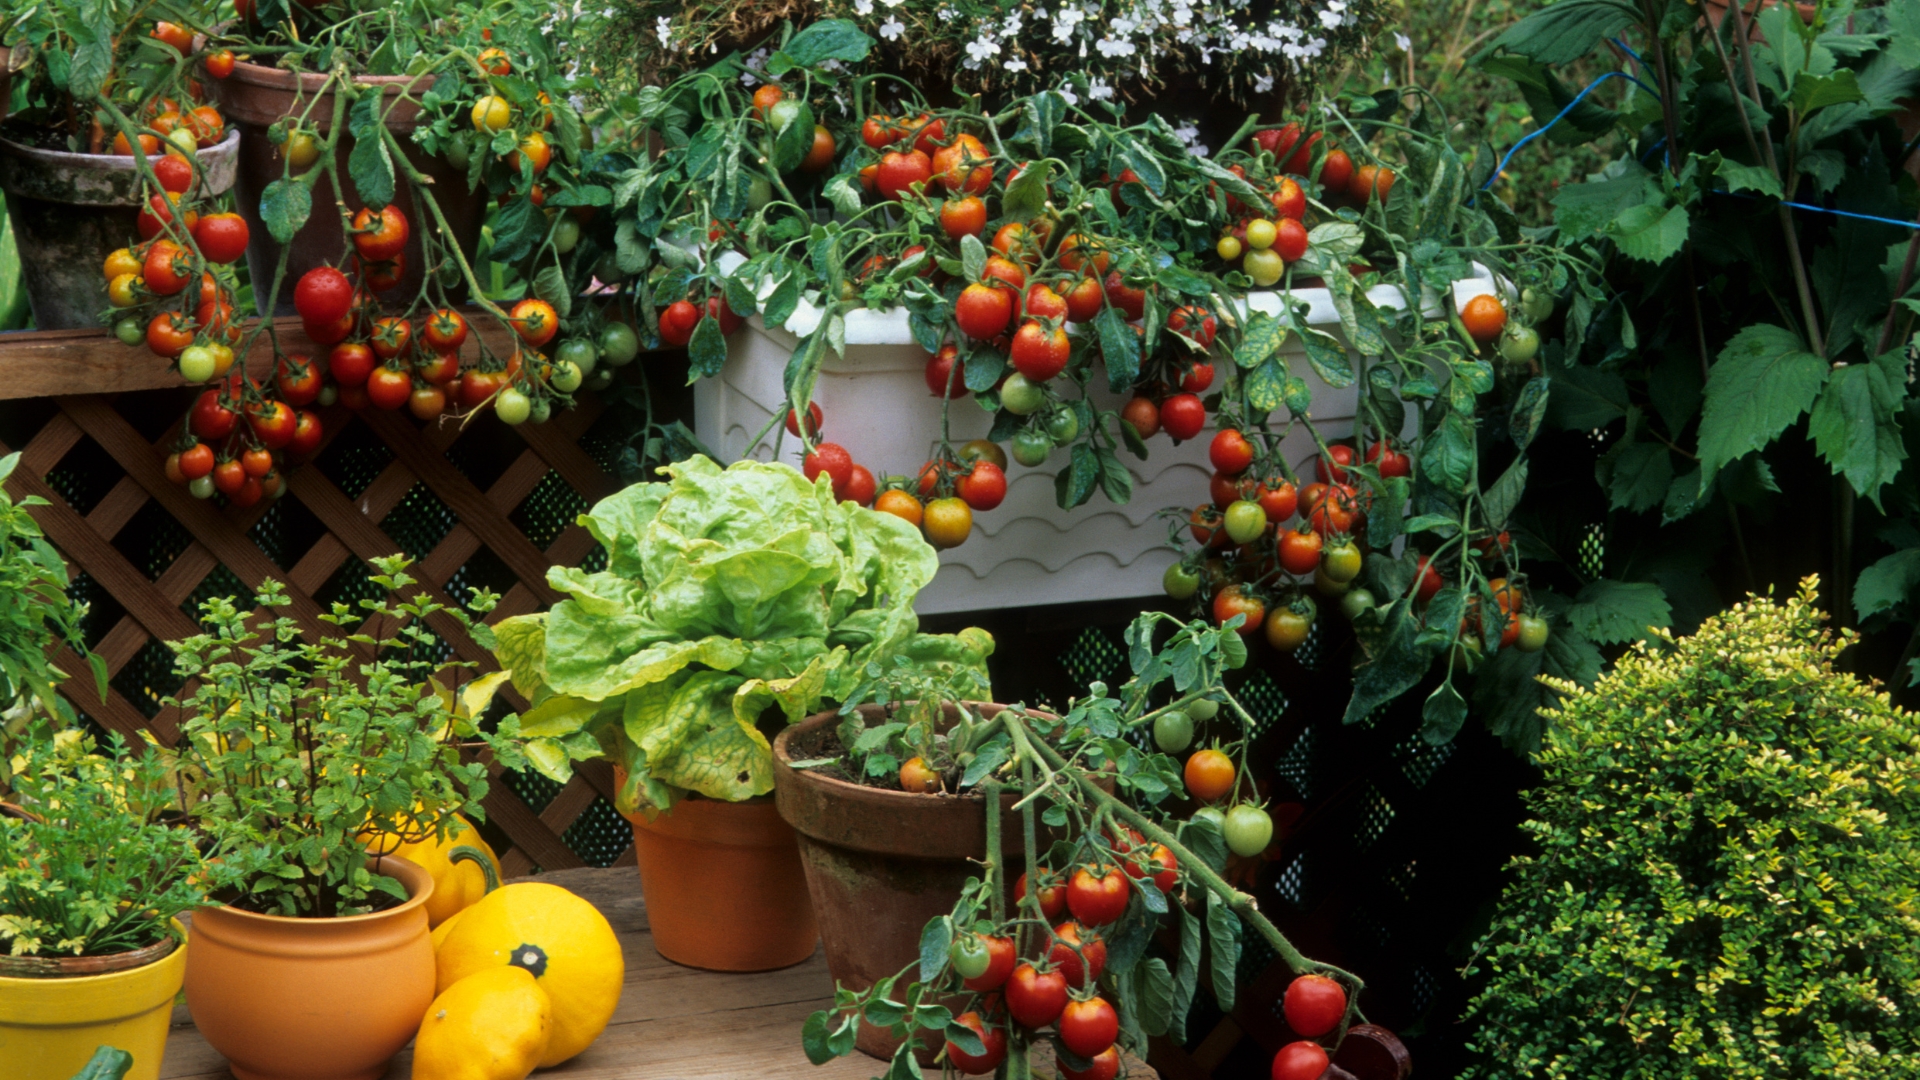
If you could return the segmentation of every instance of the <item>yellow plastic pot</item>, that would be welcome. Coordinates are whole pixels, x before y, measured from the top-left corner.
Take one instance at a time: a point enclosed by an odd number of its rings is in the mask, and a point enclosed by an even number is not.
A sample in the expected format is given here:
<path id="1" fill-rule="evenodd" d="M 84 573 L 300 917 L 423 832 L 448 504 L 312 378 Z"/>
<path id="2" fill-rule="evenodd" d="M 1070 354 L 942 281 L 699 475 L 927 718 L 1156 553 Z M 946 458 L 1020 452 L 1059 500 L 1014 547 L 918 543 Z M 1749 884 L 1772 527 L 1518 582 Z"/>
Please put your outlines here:
<path id="1" fill-rule="evenodd" d="M 188 947 L 184 941 L 167 956 L 144 966 L 105 974 L 62 978 L 0 978 L 0 1072 L 9 1080 L 71 1080 L 102 1045 L 129 1051 L 134 1061 L 126 1080 L 158 1080 L 174 1001 L 183 984 Z M 176 920 L 176 930 L 185 933 Z"/>

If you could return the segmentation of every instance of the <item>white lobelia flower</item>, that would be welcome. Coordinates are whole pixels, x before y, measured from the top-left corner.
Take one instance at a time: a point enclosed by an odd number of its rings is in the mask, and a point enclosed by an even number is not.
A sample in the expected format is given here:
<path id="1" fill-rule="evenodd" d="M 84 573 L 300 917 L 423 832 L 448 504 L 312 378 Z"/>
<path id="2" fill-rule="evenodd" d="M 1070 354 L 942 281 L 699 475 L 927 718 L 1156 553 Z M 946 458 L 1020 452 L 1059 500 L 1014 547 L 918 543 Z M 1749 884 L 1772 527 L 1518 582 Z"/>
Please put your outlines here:
<path id="1" fill-rule="evenodd" d="M 656 33 L 660 40 L 662 47 L 671 47 L 672 25 L 670 18 L 661 15 L 656 21 Z"/>
<path id="2" fill-rule="evenodd" d="M 1411 41 L 1407 34 L 1396 32 L 1393 35 L 1396 46 L 1403 52 L 1411 52 Z"/>
<path id="3" fill-rule="evenodd" d="M 906 28 L 904 24 L 896 18 L 891 18 L 886 22 L 882 23 L 878 28 L 879 36 L 889 41 L 897 40 L 903 35 Z"/>
<path id="4" fill-rule="evenodd" d="M 1255 78 L 1253 86 L 1256 93 L 1264 94 L 1270 92 L 1276 83 L 1273 75 L 1269 74 L 1263 74 Z"/>
<path id="5" fill-rule="evenodd" d="M 1111 99 L 1114 95 L 1114 89 L 1103 80 L 1096 78 L 1090 81 L 1088 87 L 1088 98 L 1095 101 Z"/>
<path id="6" fill-rule="evenodd" d="M 854 0 L 853 9 L 856 14 L 864 16 L 869 15 L 874 11 L 873 0 Z"/>

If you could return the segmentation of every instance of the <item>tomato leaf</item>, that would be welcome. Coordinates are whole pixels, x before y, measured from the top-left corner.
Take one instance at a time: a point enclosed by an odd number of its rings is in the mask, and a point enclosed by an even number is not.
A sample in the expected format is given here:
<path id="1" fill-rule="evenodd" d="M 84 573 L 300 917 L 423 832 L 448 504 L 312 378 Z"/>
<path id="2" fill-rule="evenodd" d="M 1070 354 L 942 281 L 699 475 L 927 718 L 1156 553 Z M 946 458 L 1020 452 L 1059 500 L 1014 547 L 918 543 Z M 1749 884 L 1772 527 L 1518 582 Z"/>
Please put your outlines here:
<path id="1" fill-rule="evenodd" d="M 1212 987 L 1219 1007 L 1224 1011 L 1231 1012 L 1235 999 L 1237 966 L 1241 949 L 1241 925 L 1239 917 L 1217 893 L 1208 890 L 1207 921 L 1211 952 Z"/>
<path id="2" fill-rule="evenodd" d="M 1475 63 L 1504 49 L 1550 65 L 1567 64 L 1584 56 L 1602 40 L 1636 23 L 1640 16 L 1634 8 L 1617 0 L 1562 0 L 1536 12 L 1507 29 L 1474 58 Z"/>
<path id="3" fill-rule="evenodd" d="M 1690 218 L 1687 210 L 1680 205 L 1665 205 L 1649 202 L 1627 208 L 1618 215 L 1602 230 L 1624 254 L 1633 259 L 1657 265 L 1664 263 L 1678 253 L 1685 246 L 1689 231 Z"/>
<path id="4" fill-rule="evenodd" d="M 1384 631 L 1374 644 L 1370 660 L 1355 671 L 1353 690 L 1343 717 L 1343 723 L 1352 724 L 1364 720 L 1377 708 L 1415 686 L 1426 673 L 1435 648 L 1415 641 L 1417 623 L 1411 612 L 1411 597 L 1402 594 L 1383 614 Z M 1391 590 L 1377 595 L 1397 595 Z M 1374 559 L 1369 559 L 1369 570 L 1373 569 Z"/>
<path id="5" fill-rule="evenodd" d="M 1174 987 L 1172 976 L 1164 960 L 1153 956 L 1137 969 L 1136 979 L 1137 991 L 1134 997 L 1138 1022 L 1145 1034 L 1152 1036 L 1166 1035 L 1172 1021 Z"/>
<path id="6" fill-rule="evenodd" d="M 918 1045 L 915 1040 L 907 1040 L 901 1044 L 894 1054 L 884 1080 L 923 1080 L 923 1075 L 915 1055 Z"/>
<path id="7" fill-rule="evenodd" d="M 1240 344 L 1234 351 L 1234 362 L 1242 371 L 1254 371 L 1270 359 L 1285 341 L 1288 330 L 1287 325 L 1266 312 L 1254 311 L 1247 319 Z M 1277 399 L 1273 405 L 1263 406 L 1269 411 L 1279 405 Z"/>
<path id="8" fill-rule="evenodd" d="M 1014 220 L 1024 220 L 1037 216 L 1044 210 L 1047 198 L 1047 183 L 1052 171 L 1048 162 L 1028 163 L 1007 185 L 1003 201 L 1003 215 Z"/>
<path id="9" fill-rule="evenodd" d="M 717 376 L 723 369 L 728 356 L 726 339 L 716 318 L 703 318 L 697 323 L 687 347 L 691 370 L 689 383 L 703 377 Z"/>
<path id="10" fill-rule="evenodd" d="M 356 192 L 368 207 L 384 207 L 392 202 L 395 194 L 395 180 L 392 162 L 382 135 L 383 121 L 378 109 L 383 96 L 374 94 L 361 97 L 350 107 L 348 129 L 355 142 L 348 160 L 349 174 Z"/>
<path id="11" fill-rule="evenodd" d="M 962 238 L 960 243 L 963 273 L 967 282 L 972 283 L 982 281 L 988 255 L 985 247 L 978 236 L 970 234 Z"/>
<path id="12" fill-rule="evenodd" d="M 1177 1042 L 1184 1043 L 1187 1014 L 1192 1005 L 1197 985 L 1199 964 L 1202 952 L 1202 927 L 1199 917 L 1189 913 L 1184 906 L 1178 909 L 1180 914 L 1180 944 L 1174 976 L 1171 1006 L 1169 1034 Z"/>
<path id="13" fill-rule="evenodd" d="M 948 950 L 953 940 L 953 925 L 950 916 L 942 915 L 931 918 L 924 928 L 920 941 L 920 981 L 932 982 L 946 969 L 948 962 Z"/>
<path id="14" fill-rule="evenodd" d="M 1223 872 L 1226 865 L 1228 854 L 1223 832 L 1217 823 L 1205 818 L 1189 819 L 1180 826 L 1178 836 L 1182 844 L 1201 857 L 1206 864 L 1217 872 Z"/>
<path id="15" fill-rule="evenodd" d="M 1167 175 L 1158 157 L 1137 140 L 1128 136 L 1119 136 L 1115 141 L 1126 167 L 1133 170 L 1147 190 L 1156 198 L 1165 192 L 1167 184 Z"/>
<path id="16" fill-rule="evenodd" d="M 66 86 L 73 98 L 80 102 L 88 101 L 99 94 L 112 70 L 113 64 L 113 38 L 103 35 L 77 46 L 67 71 Z"/>
<path id="17" fill-rule="evenodd" d="M 1429 745 L 1442 746 L 1452 741 L 1463 725 L 1467 714 L 1467 703 L 1448 678 L 1425 701 L 1422 712 L 1423 721 L 1419 734 Z"/>
<path id="18" fill-rule="evenodd" d="M 1110 305 L 1104 307 L 1095 319 L 1110 389 L 1117 393 L 1132 385 L 1139 373 L 1141 360 L 1141 341 L 1118 308 Z"/>
<path id="19" fill-rule="evenodd" d="M 803 1049 L 812 1064 L 819 1067 L 839 1055 L 829 1046 L 829 1028 L 834 1019 L 833 1013 L 823 1010 L 811 1013 L 804 1023 L 801 1034 Z"/>
<path id="20" fill-rule="evenodd" d="M 1298 335 L 1310 364 L 1322 381 L 1332 388 L 1340 389 L 1352 384 L 1355 380 L 1352 362 L 1345 348 L 1338 339 L 1322 331 L 1305 326 L 1293 305 L 1283 303 L 1282 310 L 1290 328 Z"/>
<path id="21" fill-rule="evenodd" d="M 1524 385 L 1517 396 L 1509 418 L 1509 433 L 1518 448 L 1523 450 L 1531 444 L 1547 414 L 1550 397 L 1550 380 L 1543 378 L 1532 378 Z"/>
<path id="22" fill-rule="evenodd" d="M 526 256 L 544 236 L 547 224 L 544 214 L 537 211 L 529 197 L 522 196 L 511 200 L 496 214 L 492 227 L 493 241 L 490 257 L 496 262 L 513 263 Z"/>
<path id="23" fill-rule="evenodd" d="M 829 60 L 845 63 L 855 63 L 866 58 L 875 42 L 855 24 L 845 19 L 823 19 L 811 23 L 788 40 L 782 51 L 793 64 L 804 67 L 815 67 Z"/>
<path id="24" fill-rule="evenodd" d="M 1386 477 L 1374 486 L 1374 503 L 1366 518 L 1368 543 L 1377 548 L 1385 548 L 1398 536 L 1405 520 L 1404 512 L 1410 487 L 1408 477 Z"/>
<path id="25" fill-rule="evenodd" d="M 1465 495 L 1471 483 L 1476 459 L 1476 449 L 1473 421 L 1450 410 L 1421 449 L 1419 464 L 1422 478 L 1452 493 Z"/>
<path id="26" fill-rule="evenodd" d="M 964 386 L 973 393 L 982 393 L 991 389 L 999 382 L 1007 367 L 1007 357 L 987 343 L 969 343 L 964 352 Z"/>
<path id="27" fill-rule="evenodd" d="M 1150 944 L 1158 921 L 1151 911 L 1140 905 L 1130 904 L 1120 920 L 1105 929 L 1104 939 L 1107 945 L 1107 971 L 1117 975 L 1130 971 L 1141 960 Z"/>
<path id="28" fill-rule="evenodd" d="M 283 178 L 272 181 L 262 192 L 260 200 L 260 213 L 270 235 L 280 244 L 287 244 L 306 223 L 311 213 L 311 195 L 304 183 L 296 179 Z"/>
<path id="29" fill-rule="evenodd" d="M 1124 505 L 1130 501 L 1133 490 L 1133 479 L 1130 472 L 1110 449 L 1101 446 L 1095 450 L 1099 466 L 1101 487 L 1108 500 L 1117 505 Z"/>
<path id="30" fill-rule="evenodd" d="M 944 1031 L 945 1039 L 964 1052 L 976 1056 L 982 1056 L 987 1052 L 983 1039 L 971 1028 L 956 1022 L 949 1022 Z"/>
<path id="31" fill-rule="evenodd" d="M 1495 483 L 1483 494 L 1481 502 L 1482 510 L 1489 527 L 1497 531 L 1504 528 L 1515 507 L 1524 493 L 1528 474 L 1528 461 L 1523 457 L 1515 460 Z"/>
<path id="32" fill-rule="evenodd" d="M 1628 582 L 1600 578 L 1583 587 L 1566 614 L 1567 622 L 1589 640 L 1603 644 L 1615 644 L 1640 640 L 1646 637 L 1649 627 L 1665 628 L 1671 625 L 1671 610 L 1662 587 L 1650 582 Z"/>
<path id="33" fill-rule="evenodd" d="M 1720 352 L 1707 380 L 1698 441 L 1702 492 L 1719 469 L 1748 453 L 1765 448 L 1812 405 L 1829 376 L 1828 364 L 1805 349 L 1799 335 L 1779 326 L 1760 324 L 1742 329 Z"/>
<path id="34" fill-rule="evenodd" d="M 815 121 L 811 108 L 803 101 L 797 101 L 797 108 L 788 109 L 783 106 L 775 110 L 782 123 L 772 134 L 770 162 L 778 172 L 787 173 L 797 167 L 813 145 Z"/>

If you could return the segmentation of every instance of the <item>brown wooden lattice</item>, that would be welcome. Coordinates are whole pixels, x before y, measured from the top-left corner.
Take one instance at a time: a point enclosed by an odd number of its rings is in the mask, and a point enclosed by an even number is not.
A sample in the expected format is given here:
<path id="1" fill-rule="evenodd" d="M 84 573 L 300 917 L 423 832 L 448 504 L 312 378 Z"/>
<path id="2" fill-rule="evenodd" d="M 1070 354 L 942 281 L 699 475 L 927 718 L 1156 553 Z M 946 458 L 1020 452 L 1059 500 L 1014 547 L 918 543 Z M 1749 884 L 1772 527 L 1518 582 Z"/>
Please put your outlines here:
<path id="1" fill-rule="evenodd" d="M 273 504 L 242 508 L 196 498 L 164 476 L 164 461 L 179 431 L 177 421 L 155 442 L 142 435 L 125 414 L 152 396 L 157 407 L 177 408 L 179 378 L 144 350 L 127 349 L 96 331 L 8 334 L 0 340 L 0 398 L 50 398 L 57 410 L 26 443 L 7 488 L 12 497 L 37 495 L 49 504 L 33 511 L 52 544 L 126 612 L 94 645 L 114 676 L 153 642 L 179 639 L 199 631 L 182 606 L 222 565 L 250 591 L 271 577 L 282 583 L 291 602 L 288 612 L 309 635 L 322 633 L 317 595 L 344 565 L 402 551 L 382 524 L 417 486 L 424 486 L 457 520 L 410 572 L 434 599 L 451 605 L 447 584 L 483 547 L 510 570 L 515 580 L 487 621 L 540 610 L 559 598 L 544 581 L 550 565 L 578 565 L 596 546 L 586 529 L 570 522 L 543 551 L 511 517 L 551 472 L 590 504 L 617 485 L 576 442 L 603 410 L 589 394 L 545 424 L 509 429 L 488 415 L 464 426 L 450 418 L 424 425 L 406 414 L 332 407 L 321 411 L 328 445 L 355 424 L 365 424 L 392 453 L 392 461 L 351 500 L 315 463 L 291 468 L 285 499 L 298 500 L 326 530 L 308 549 L 277 564 L 248 533 Z M 599 797 L 613 799 L 613 771 L 603 763 L 589 763 L 537 813 L 506 784 L 496 780 L 484 801 L 489 821 L 512 841 L 501 862 L 508 875 L 587 866 L 561 836 Z M 164 708 L 151 718 L 114 687 L 102 703 L 86 661 L 63 646 L 54 660 L 70 676 L 60 688 L 75 706 L 105 728 L 136 738 L 144 730 L 170 746 L 180 735 L 178 710 Z M 148 504 L 155 504 L 188 532 L 192 542 L 153 577 L 133 563 L 113 542 Z M 84 515 L 47 478 L 84 439 L 91 439 L 124 472 Z M 449 460 L 446 452 L 461 438 L 520 439 L 525 446 L 484 491 Z M 460 658 L 486 671 L 498 669 L 492 655 L 443 615 L 433 624 Z M 277 329 L 287 347 L 311 351 L 294 320 L 282 320 Z M 247 365 L 255 379 L 269 377 L 272 359 L 263 341 Z M 481 332 L 497 354 L 512 348 L 498 327 Z M 631 847 L 616 861 L 632 863 Z M 526 707 L 508 688 L 510 704 Z"/>

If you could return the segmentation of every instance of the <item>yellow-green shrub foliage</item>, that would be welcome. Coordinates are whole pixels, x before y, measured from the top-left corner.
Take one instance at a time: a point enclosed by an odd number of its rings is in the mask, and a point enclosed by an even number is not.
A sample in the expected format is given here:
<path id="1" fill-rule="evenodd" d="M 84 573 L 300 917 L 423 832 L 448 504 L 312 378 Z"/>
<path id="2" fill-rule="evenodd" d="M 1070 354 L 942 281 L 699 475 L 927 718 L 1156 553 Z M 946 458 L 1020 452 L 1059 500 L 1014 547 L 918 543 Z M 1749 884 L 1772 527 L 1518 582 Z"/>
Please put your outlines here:
<path id="1" fill-rule="evenodd" d="M 1846 642 L 1823 631 L 1811 580 L 1784 606 L 1756 600 L 1707 621 L 1692 638 L 1640 645 L 1590 690 L 1555 684 L 1566 700 L 1551 714 L 1553 738 L 1540 757 L 1545 782 L 1527 797 L 1537 855 L 1519 859 L 1476 967 L 1490 980 L 1468 1010 L 1480 1063 L 1470 1076 L 1566 1080 L 1920 1077 L 1920 734 L 1915 717 L 1832 664 Z"/>

